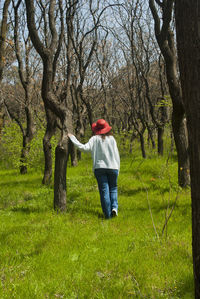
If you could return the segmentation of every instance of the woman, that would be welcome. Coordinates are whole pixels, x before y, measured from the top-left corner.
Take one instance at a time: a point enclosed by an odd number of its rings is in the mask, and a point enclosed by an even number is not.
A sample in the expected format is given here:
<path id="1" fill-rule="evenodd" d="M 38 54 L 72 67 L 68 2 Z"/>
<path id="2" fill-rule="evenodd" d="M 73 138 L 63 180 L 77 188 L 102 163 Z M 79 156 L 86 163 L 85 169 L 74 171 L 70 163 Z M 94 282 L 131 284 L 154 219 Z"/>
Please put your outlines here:
<path id="1" fill-rule="evenodd" d="M 82 144 L 77 140 L 75 136 L 69 133 L 68 135 L 73 143 L 79 150 L 87 152 L 91 152 L 92 156 L 93 164 L 93 170 L 98 183 L 102 209 L 105 216 L 105 218 L 110 218 L 118 215 L 118 201 L 117 182 L 120 166 L 120 159 L 118 150 L 117 145 L 115 139 L 112 135 L 111 131 L 112 127 L 103 119 L 99 119 L 97 122 L 92 124 L 92 129 L 94 136 L 89 139 L 88 143 Z"/>

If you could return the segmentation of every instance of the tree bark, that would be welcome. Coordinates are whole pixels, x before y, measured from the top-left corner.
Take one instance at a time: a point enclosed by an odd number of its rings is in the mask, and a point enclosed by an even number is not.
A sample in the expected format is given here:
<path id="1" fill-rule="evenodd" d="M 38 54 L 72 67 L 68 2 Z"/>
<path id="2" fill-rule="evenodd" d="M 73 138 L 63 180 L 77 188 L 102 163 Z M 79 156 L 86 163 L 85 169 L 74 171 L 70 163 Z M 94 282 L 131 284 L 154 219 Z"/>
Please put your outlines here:
<path id="1" fill-rule="evenodd" d="M 29 152 L 30 148 L 28 145 L 28 141 L 26 136 L 23 136 L 23 147 L 21 151 L 20 166 L 20 174 L 26 174 L 27 172 L 27 166 L 26 164 L 27 160 L 27 156 Z"/>
<path id="2" fill-rule="evenodd" d="M 21 163 L 20 168 L 20 173 L 22 174 L 26 174 L 27 172 L 27 164 L 26 166 L 27 161 L 27 157 L 30 151 L 30 144 L 34 136 L 34 132 L 35 128 L 31 110 L 29 107 L 27 107 L 25 108 L 26 116 L 26 130 L 24 130 L 23 137 L 23 147 L 21 152 L 21 156 L 20 163 Z"/>
<path id="3" fill-rule="evenodd" d="M 54 209 L 58 212 L 64 212 L 66 209 L 66 194 L 67 190 L 66 183 L 67 168 L 68 152 L 69 145 L 68 144 L 68 139 L 69 139 L 67 135 L 63 136 L 62 141 L 57 145 L 55 153 L 55 165 L 54 186 Z"/>
<path id="4" fill-rule="evenodd" d="M 200 175 L 200 102 L 200 27 L 199 28 L 200 12 L 199 0 L 191 0 L 189 1 L 185 0 L 179 1 L 175 0 L 175 17 L 176 21 L 177 43 L 179 63 L 181 81 L 183 93 L 183 99 L 186 113 L 189 141 L 190 168 L 191 178 L 192 215 L 192 239 L 193 261 L 193 267 L 195 287 L 195 298 L 200 299 L 200 185 L 199 181 Z"/>
<path id="5" fill-rule="evenodd" d="M 160 125 L 157 126 L 158 148 L 158 154 L 162 156 L 163 156 L 164 152 L 164 143 L 163 136 L 164 138 L 165 125 L 168 119 L 167 107 L 161 105 L 161 107 L 159 107 L 160 117 Z M 164 92 L 163 88 L 161 88 L 162 92 L 162 96 L 164 99 Z"/>
<path id="6" fill-rule="evenodd" d="M 53 128 L 49 128 L 49 125 L 47 125 L 45 134 L 43 140 L 43 148 L 45 161 L 44 174 L 42 182 L 43 184 L 47 185 L 50 183 L 52 175 L 52 154 L 51 150 L 52 148 L 51 143 L 51 139 L 55 132 Z"/>
<path id="7" fill-rule="evenodd" d="M 163 156 L 164 148 L 163 143 L 164 145 L 163 141 L 164 129 L 163 127 L 159 127 L 157 128 L 158 140 L 158 146 L 157 144 L 158 148 L 158 154 L 161 156 Z"/>
<path id="8" fill-rule="evenodd" d="M 8 26 L 7 22 L 8 14 L 8 10 L 11 0 L 5 0 L 4 4 L 3 5 L 3 11 L 1 23 L 0 34 L 0 82 L 2 81 L 3 77 L 3 73 L 5 62 L 5 56 L 6 46 L 6 42 L 7 26 Z"/>
<path id="9" fill-rule="evenodd" d="M 69 142 L 69 153 L 71 160 L 71 166 L 75 167 L 76 166 L 78 165 L 77 156 L 77 151 L 73 143 L 71 142 Z"/>
<path id="10" fill-rule="evenodd" d="M 52 175 L 52 153 L 51 148 L 52 150 L 51 142 L 51 138 L 55 135 L 56 129 L 56 118 L 54 114 L 48 109 L 46 109 L 47 122 L 45 134 L 43 140 L 43 148 L 45 161 L 44 174 L 42 182 L 43 184 L 47 185 L 50 183 Z"/>
<path id="11" fill-rule="evenodd" d="M 72 116 L 70 111 L 66 111 L 64 115 L 64 119 L 62 124 L 62 128 L 61 137 L 60 141 L 56 148 L 55 157 L 55 163 L 54 184 L 54 209 L 58 212 L 64 212 L 66 209 L 66 198 L 67 188 L 66 183 L 67 167 L 67 163 L 69 155 L 69 150 L 71 141 L 68 137 L 68 129 L 71 133 L 72 131 Z"/>
<path id="12" fill-rule="evenodd" d="M 187 136 L 188 134 L 187 130 L 186 125 L 185 113 L 179 113 L 180 110 L 174 109 L 173 108 L 172 117 L 172 126 L 174 138 L 175 143 L 176 147 L 178 162 L 178 181 L 180 186 L 182 187 L 186 187 L 190 185 L 189 157 L 188 146 L 188 140 Z"/>
<path id="13" fill-rule="evenodd" d="M 3 12 L 1 17 L 0 34 L 0 83 L 2 82 L 3 76 L 3 72 L 5 64 L 6 59 L 5 61 L 6 42 L 7 29 L 8 25 L 7 22 L 8 14 L 8 10 L 11 0 L 5 0 L 3 7 Z M 3 126 L 3 119 L 4 115 L 2 112 L 2 108 L 3 106 L 1 100 L 0 101 L 0 140 L 1 138 L 1 133 Z"/>
<path id="14" fill-rule="evenodd" d="M 142 155 L 143 158 L 146 159 L 146 155 L 145 146 L 143 133 L 139 133 L 140 142 Z"/>

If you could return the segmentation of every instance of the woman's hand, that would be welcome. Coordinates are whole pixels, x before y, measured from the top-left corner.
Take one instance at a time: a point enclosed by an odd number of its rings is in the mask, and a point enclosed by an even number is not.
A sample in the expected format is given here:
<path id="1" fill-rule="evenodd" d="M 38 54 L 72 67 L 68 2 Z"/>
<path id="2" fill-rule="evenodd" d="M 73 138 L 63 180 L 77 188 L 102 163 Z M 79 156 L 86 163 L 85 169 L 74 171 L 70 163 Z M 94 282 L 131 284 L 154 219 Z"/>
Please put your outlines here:
<path id="1" fill-rule="evenodd" d="M 68 137 L 73 136 L 73 134 L 69 133 L 68 132 Z"/>

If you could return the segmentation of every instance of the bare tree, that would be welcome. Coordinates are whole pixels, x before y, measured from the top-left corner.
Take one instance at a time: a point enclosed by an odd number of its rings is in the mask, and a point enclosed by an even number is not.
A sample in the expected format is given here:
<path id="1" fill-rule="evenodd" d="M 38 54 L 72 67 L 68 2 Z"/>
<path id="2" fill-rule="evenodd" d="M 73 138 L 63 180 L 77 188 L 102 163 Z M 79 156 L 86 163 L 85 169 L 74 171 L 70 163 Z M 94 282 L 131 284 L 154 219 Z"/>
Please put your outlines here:
<path id="1" fill-rule="evenodd" d="M 82 6 L 80 5 L 75 14 L 73 30 L 70 34 L 72 39 L 74 54 L 74 66 L 71 90 L 72 90 L 73 107 L 74 115 L 76 136 L 79 138 L 83 136 L 85 131 L 86 117 L 90 125 L 92 125 L 94 117 L 95 105 L 98 101 L 99 97 L 100 89 L 98 85 L 102 80 L 97 79 L 97 72 L 100 77 L 102 73 L 98 71 L 98 68 L 96 64 L 97 53 L 102 54 L 101 48 L 102 40 L 106 41 L 102 31 L 102 25 L 104 17 L 104 12 L 113 5 L 107 5 L 101 4 L 101 1 L 93 1 L 91 0 L 87 2 L 81 2 Z M 108 116 L 104 114 L 104 118 Z M 80 159 L 80 152 L 79 157 Z"/>
<path id="2" fill-rule="evenodd" d="M 6 52 L 6 38 L 8 27 L 7 21 L 8 17 L 8 10 L 11 0 L 5 0 L 3 7 L 0 25 L 0 83 L 2 82 L 3 76 L 3 72 L 5 64 L 6 58 L 5 60 Z M 3 103 L 2 99 L 0 97 L 0 135 L 3 123 L 2 118 L 3 120 L 3 115 L 2 111 Z"/>
<path id="3" fill-rule="evenodd" d="M 6 42 L 6 38 L 8 26 L 7 22 L 8 14 L 8 10 L 11 0 L 5 0 L 4 4 L 3 5 L 3 10 L 0 27 L 0 82 L 2 81 L 3 77 L 3 71 L 5 63 L 5 58 Z"/>
<path id="4" fill-rule="evenodd" d="M 90 65 L 94 59 L 94 54 L 96 54 L 96 58 L 98 57 L 97 52 L 102 54 L 101 48 L 102 40 L 106 41 L 106 37 L 103 34 L 102 25 L 105 11 L 112 7 L 116 4 L 108 4 L 110 5 L 101 4 L 101 0 L 95 1 L 90 0 L 88 3 L 87 14 L 82 15 L 81 10 L 77 10 L 76 19 L 76 24 L 74 32 L 75 32 L 73 42 L 74 52 L 75 52 L 78 68 L 76 75 L 76 86 L 74 86 L 77 105 L 77 109 L 80 105 L 80 103 L 83 103 L 87 110 L 88 117 L 90 125 L 93 123 L 93 114 L 92 105 L 88 98 L 88 94 L 89 93 L 85 92 L 85 82 L 88 76 L 88 70 L 91 71 Z M 79 119 L 80 123 L 80 129 L 82 125 L 81 123 L 81 119 Z"/>
<path id="5" fill-rule="evenodd" d="M 195 287 L 195 298 L 200 299 L 200 250 L 199 252 L 200 245 L 200 186 L 199 182 L 200 172 L 200 108 L 200 44 L 199 17 L 199 1 L 195 0 L 185 1 L 187 0 L 179 1 L 175 0 L 175 13 L 176 23 L 177 43 L 180 74 L 183 95 L 183 99 L 186 113 L 189 139 L 190 170 L 191 172 L 191 186 L 192 208 L 192 237 L 193 259 L 193 267 Z"/>
<path id="6" fill-rule="evenodd" d="M 178 159 L 178 181 L 180 186 L 183 187 L 190 185 L 189 165 L 188 144 L 188 140 L 186 124 L 185 119 L 185 114 L 182 97 L 182 92 L 181 87 L 179 82 L 179 78 L 177 70 L 177 57 L 174 39 L 174 33 L 170 25 L 172 20 L 172 16 L 174 0 L 165 0 L 161 1 L 155 0 L 149 0 L 149 5 L 154 19 L 155 27 L 155 35 L 166 64 L 166 72 L 170 95 L 172 100 L 173 106 L 172 119 L 172 123 L 174 138 L 176 146 Z M 162 19 L 162 25 L 161 22 L 161 17 Z"/>
<path id="7" fill-rule="evenodd" d="M 24 17 L 22 13 L 23 9 L 19 12 L 21 0 L 16 3 L 12 0 L 14 11 L 14 22 L 13 26 L 14 30 L 14 46 L 17 59 L 18 63 L 18 71 L 20 80 L 23 87 L 25 96 L 24 95 L 23 107 L 25 114 L 25 118 L 26 128 L 19 119 L 16 120 L 16 116 L 10 110 L 10 113 L 12 116 L 17 122 L 21 130 L 23 139 L 20 163 L 20 173 L 23 174 L 27 173 L 27 156 L 30 150 L 30 144 L 33 138 L 35 129 L 32 105 L 33 107 L 34 87 L 34 73 L 36 72 L 38 63 L 33 58 L 34 56 L 31 50 L 33 47 L 31 43 L 29 35 L 27 35 Z M 31 67 L 30 56 L 32 56 L 32 70 Z M 24 62 L 22 55 L 24 52 Z M 10 105 L 7 105 L 8 110 Z M 19 38 L 19 32 L 21 33 Z M 21 45 L 19 44 L 21 40 Z M 24 50 L 22 49 L 24 45 Z"/>
<path id="8" fill-rule="evenodd" d="M 26 7 L 28 28 L 33 45 L 41 57 L 43 64 L 42 95 L 45 107 L 48 122 L 47 123 L 47 130 L 51 133 L 55 129 L 57 122 L 56 118 L 60 120 L 61 138 L 56 149 L 54 184 L 54 206 L 55 210 L 62 211 L 66 210 L 66 174 L 68 154 L 68 137 L 67 135 L 70 124 L 70 114 L 66 104 L 66 99 L 69 94 L 70 73 L 71 69 L 69 64 L 66 81 L 58 93 L 56 83 L 56 68 L 62 45 L 64 36 L 64 13 L 61 0 L 57 1 L 53 0 L 48 3 L 43 5 L 44 12 L 48 11 L 48 22 L 44 17 L 43 22 L 44 22 L 43 33 L 49 28 L 48 37 L 45 33 L 46 39 L 42 41 L 37 31 L 35 19 L 36 15 L 35 8 L 36 3 L 32 0 L 26 0 Z M 71 17 L 78 1 L 67 1 L 67 10 L 71 10 Z M 60 30 L 58 35 L 58 29 L 57 18 L 59 17 Z"/>
<path id="9" fill-rule="evenodd" d="M 126 116 L 128 113 L 128 130 L 133 126 L 133 133 L 131 139 L 135 138 L 136 133 L 139 136 L 143 157 L 146 157 L 145 150 L 144 132 L 148 129 L 148 135 L 153 147 L 155 147 L 154 136 L 155 127 L 158 131 L 159 141 L 158 152 L 162 154 L 163 150 L 163 141 L 162 137 L 167 118 L 164 118 L 164 112 L 160 113 L 161 109 L 157 107 L 163 92 L 161 86 L 158 82 L 163 81 L 163 73 L 159 72 L 159 66 L 157 61 L 159 60 L 158 46 L 156 44 L 154 36 L 152 33 L 152 26 L 149 13 L 148 12 L 144 1 L 138 0 L 134 0 L 130 1 L 124 1 L 122 5 L 117 8 L 119 9 L 112 12 L 115 17 L 115 25 L 111 30 L 118 43 L 118 48 L 124 58 L 120 66 L 121 70 L 120 71 L 123 75 L 116 86 L 118 90 L 119 98 L 121 95 L 121 100 L 126 106 Z M 124 91 L 121 90 L 121 83 L 124 82 Z M 160 145 L 162 143 L 162 151 Z"/>
<path id="10" fill-rule="evenodd" d="M 111 43 L 108 38 L 109 34 L 109 30 L 105 30 L 105 35 L 101 37 L 101 40 L 98 47 L 95 52 L 96 56 L 97 66 L 97 72 L 99 73 L 101 86 L 100 89 L 102 95 L 103 109 L 102 114 L 105 119 L 110 123 L 111 123 L 112 114 L 110 113 L 108 105 L 109 99 L 109 80 L 112 76 L 112 74 L 111 57 L 112 53 L 111 48 Z"/>

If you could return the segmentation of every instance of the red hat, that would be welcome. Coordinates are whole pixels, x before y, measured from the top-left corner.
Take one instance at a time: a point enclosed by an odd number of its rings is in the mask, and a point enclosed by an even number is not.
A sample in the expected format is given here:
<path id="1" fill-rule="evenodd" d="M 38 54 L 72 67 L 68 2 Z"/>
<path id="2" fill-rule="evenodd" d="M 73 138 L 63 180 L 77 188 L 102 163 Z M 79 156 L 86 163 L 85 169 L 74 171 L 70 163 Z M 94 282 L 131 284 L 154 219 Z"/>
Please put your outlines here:
<path id="1" fill-rule="evenodd" d="M 97 122 L 92 124 L 92 130 L 96 135 L 105 134 L 109 132 L 112 128 L 113 127 L 110 127 L 108 123 L 103 119 L 99 119 Z"/>

